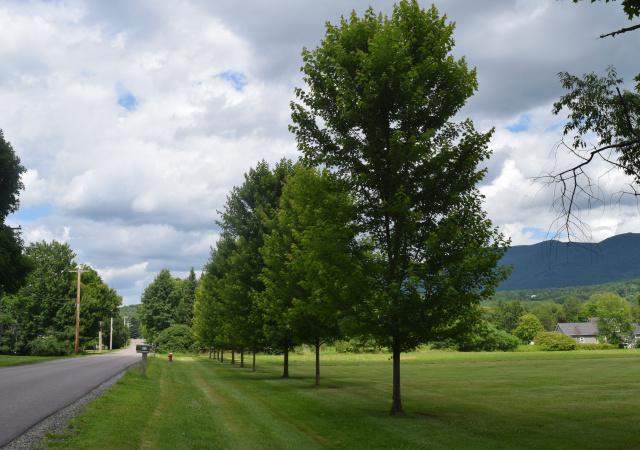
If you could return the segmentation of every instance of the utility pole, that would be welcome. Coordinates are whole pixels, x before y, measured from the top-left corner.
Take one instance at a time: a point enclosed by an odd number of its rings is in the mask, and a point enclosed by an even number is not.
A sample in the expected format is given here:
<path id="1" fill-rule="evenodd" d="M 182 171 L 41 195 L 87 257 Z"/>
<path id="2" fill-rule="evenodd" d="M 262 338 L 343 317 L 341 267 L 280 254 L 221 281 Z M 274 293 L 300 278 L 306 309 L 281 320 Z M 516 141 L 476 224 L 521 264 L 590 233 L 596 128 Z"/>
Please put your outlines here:
<path id="1" fill-rule="evenodd" d="M 110 320 L 110 331 L 109 346 L 109 350 L 112 350 L 113 348 L 113 317 L 111 317 Z"/>
<path id="2" fill-rule="evenodd" d="M 99 321 L 99 328 L 98 347 L 98 351 L 101 352 L 102 352 L 102 340 L 103 342 L 102 336 L 103 332 L 102 331 L 103 321 Z"/>
<path id="3" fill-rule="evenodd" d="M 80 319 L 80 304 L 81 274 L 86 271 L 79 267 L 78 265 L 77 269 L 69 270 L 71 272 L 77 272 L 77 286 L 76 309 L 76 319 L 75 330 L 74 349 L 74 353 L 78 355 L 79 347 L 79 341 Z"/>

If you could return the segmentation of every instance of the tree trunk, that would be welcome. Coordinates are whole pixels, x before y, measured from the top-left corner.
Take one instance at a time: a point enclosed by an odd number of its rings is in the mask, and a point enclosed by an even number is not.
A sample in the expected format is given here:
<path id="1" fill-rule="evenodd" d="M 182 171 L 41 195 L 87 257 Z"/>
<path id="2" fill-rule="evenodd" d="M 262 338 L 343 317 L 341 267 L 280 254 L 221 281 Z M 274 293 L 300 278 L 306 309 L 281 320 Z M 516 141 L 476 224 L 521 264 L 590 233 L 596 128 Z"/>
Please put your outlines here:
<path id="1" fill-rule="evenodd" d="M 255 372 L 256 370 L 256 351 L 254 348 L 253 352 L 252 363 L 252 371 Z"/>
<path id="2" fill-rule="evenodd" d="M 243 368 L 244 368 L 244 348 L 241 348 L 240 353 L 240 367 Z"/>
<path id="3" fill-rule="evenodd" d="M 235 365 L 235 349 L 232 349 L 231 352 L 231 365 Z"/>
<path id="4" fill-rule="evenodd" d="M 214 347 L 210 347 L 209 350 L 209 359 L 211 359 L 212 358 L 213 348 Z"/>
<path id="5" fill-rule="evenodd" d="M 283 373 L 282 378 L 289 378 L 289 348 L 287 343 L 284 350 L 284 352 Z"/>
<path id="6" fill-rule="evenodd" d="M 315 386 L 318 387 L 320 383 L 320 339 L 316 337 L 315 348 Z"/>
<path id="7" fill-rule="evenodd" d="M 221 350 L 220 362 L 223 363 L 224 361 L 224 349 Z"/>
<path id="8" fill-rule="evenodd" d="M 400 378 L 400 346 L 394 338 L 393 349 L 393 389 L 392 400 L 391 415 L 404 415 L 401 399 Z"/>

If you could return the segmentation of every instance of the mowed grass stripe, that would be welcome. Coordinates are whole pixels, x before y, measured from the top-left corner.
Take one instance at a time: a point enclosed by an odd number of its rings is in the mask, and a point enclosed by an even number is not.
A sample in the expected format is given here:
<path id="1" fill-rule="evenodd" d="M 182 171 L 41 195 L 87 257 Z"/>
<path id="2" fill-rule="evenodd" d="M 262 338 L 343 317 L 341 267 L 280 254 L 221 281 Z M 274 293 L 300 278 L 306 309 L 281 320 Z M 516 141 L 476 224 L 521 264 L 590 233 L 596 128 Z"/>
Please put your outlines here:
<path id="1" fill-rule="evenodd" d="M 525 449 L 605 449 L 640 448 L 640 426 L 635 418 L 640 407 L 640 352 L 631 351 L 503 354 L 486 353 L 466 354 L 440 352 L 415 352 L 403 359 L 403 393 L 407 416 L 403 418 L 388 417 L 391 374 L 391 366 L 388 355 L 325 354 L 320 388 L 313 388 L 313 356 L 305 354 L 292 356 L 291 379 L 281 380 L 281 357 L 259 355 L 257 373 L 206 358 L 180 357 L 171 364 L 162 357 L 151 361 L 148 380 L 143 379 L 135 372 L 127 375 L 107 396 L 97 400 L 76 427 L 77 434 L 64 440 L 65 448 L 198 448 L 242 449 L 321 448 L 357 449 L 361 448 L 496 449 L 520 448 Z M 157 398 L 143 407 L 127 407 L 128 397 L 139 395 L 138 380 Z M 132 438 L 130 446 L 122 446 L 122 433 Z M 143 431 L 127 425 L 134 417 Z M 117 415 L 122 420 L 101 420 Z"/>
<path id="2" fill-rule="evenodd" d="M 160 366 L 162 377 L 157 394 L 160 399 L 159 403 L 146 427 L 141 444 L 141 448 L 155 449 L 164 448 L 180 449 L 197 448 L 224 448 L 225 443 L 231 440 L 232 435 L 227 428 L 220 423 L 221 409 L 213 407 L 206 393 L 199 388 L 197 378 L 193 371 L 194 365 L 193 358 L 185 358 L 170 364 L 163 360 L 151 360 L 151 366 Z"/>
<path id="3" fill-rule="evenodd" d="M 322 436 L 317 434 L 303 423 L 299 423 L 290 420 L 288 414 L 281 411 L 274 399 L 278 395 L 271 392 L 266 392 L 262 389 L 255 389 L 257 379 L 247 380 L 247 376 L 254 378 L 256 374 L 251 373 L 246 369 L 220 365 L 213 361 L 201 360 L 196 375 L 206 382 L 209 390 L 216 392 L 216 398 L 223 400 L 223 407 L 220 412 L 227 422 L 234 421 L 243 428 L 243 441 L 224 448 L 253 448 L 256 442 L 260 442 L 261 448 L 298 448 L 313 449 L 326 442 Z"/>

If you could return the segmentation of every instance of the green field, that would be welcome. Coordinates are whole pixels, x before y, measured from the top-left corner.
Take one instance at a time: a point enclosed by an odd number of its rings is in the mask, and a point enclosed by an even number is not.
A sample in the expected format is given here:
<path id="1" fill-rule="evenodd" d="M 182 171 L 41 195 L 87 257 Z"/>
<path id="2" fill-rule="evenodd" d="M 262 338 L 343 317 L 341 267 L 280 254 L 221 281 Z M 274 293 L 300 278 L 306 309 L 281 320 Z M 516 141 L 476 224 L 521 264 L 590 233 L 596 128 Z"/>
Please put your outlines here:
<path id="1" fill-rule="evenodd" d="M 29 356 L 20 356 L 4 355 L 0 355 L 0 367 L 19 365 L 35 363 L 42 362 L 54 359 L 57 359 L 57 357 L 51 357 Z"/>
<path id="2" fill-rule="evenodd" d="M 640 423 L 637 418 L 640 410 L 640 352 L 634 350 L 606 351 L 483 353 L 421 352 L 405 355 L 402 368 L 406 418 L 389 417 L 391 366 L 388 355 L 353 355 L 333 354 L 324 356 L 322 387 L 313 388 L 313 355 L 294 355 L 291 365 L 292 380 L 280 379 L 280 357 L 258 356 L 259 370 L 255 373 L 201 357 L 181 357 L 170 364 L 163 358 L 151 359 L 146 379 L 136 370 L 131 371 L 106 394 L 88 407 L 84 415 L 74 420 L 68 434 L 50 441 L 49 446 L 65 448 L 162 448 L 281 449 L 348 448 L 511 449 L 515 448 L 564 449 L 627 449 L 640 447 Z"/>

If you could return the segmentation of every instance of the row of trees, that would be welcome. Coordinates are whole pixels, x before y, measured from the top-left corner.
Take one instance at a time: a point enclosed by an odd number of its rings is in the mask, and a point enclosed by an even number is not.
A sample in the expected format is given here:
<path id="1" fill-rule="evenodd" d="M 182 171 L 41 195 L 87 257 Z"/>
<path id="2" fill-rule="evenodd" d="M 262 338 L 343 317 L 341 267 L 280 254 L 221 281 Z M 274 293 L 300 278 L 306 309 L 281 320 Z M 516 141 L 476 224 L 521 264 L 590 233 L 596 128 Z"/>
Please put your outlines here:
<path id="1" fill-rule="evenodd" d="M 402 413 L 400 386 L 400 355 L 423 343 L 458 334 L 480 316 L 479 302 L 491 296 L 505 272 L 496 266 L 508 243 L 493 227 L 481 208 L 482 197 L 476 187 L 486 173 L 479 165 L 491 155 L 487 145 L 493 131 L 478 133 L 469 119 L 456 124 L 452 119 L 477 88 L 476 72 L 452 54 L 454 27 L 433 7 L 423 11 L 415 1 L 404 0 L 395 5 L 389 18 L 369 10 L 361 18 L 354 13 L 336 25 L 327 25 L 325 37 L 317 49 L 303 51 L 303 72 L 306 88 L 296 90 L 297 101 L 292 103 L 292 130 L 303 156 L 298 164 L 283 160 L 271 170 L 264 161 L 246 174 L 244 183 L 230 192 L 220 222 L 221 235 L 206 266 L 196 296 L 194 327 L 201 343 L 240 350 L 270 350 L 284 353 L 283 376 L 288 376 L 288 351 L 299 341 L 316 346 L 342 335 L 365 336 L 390 349 L 393 356 L 393 391 L 392 414 Z"/>

